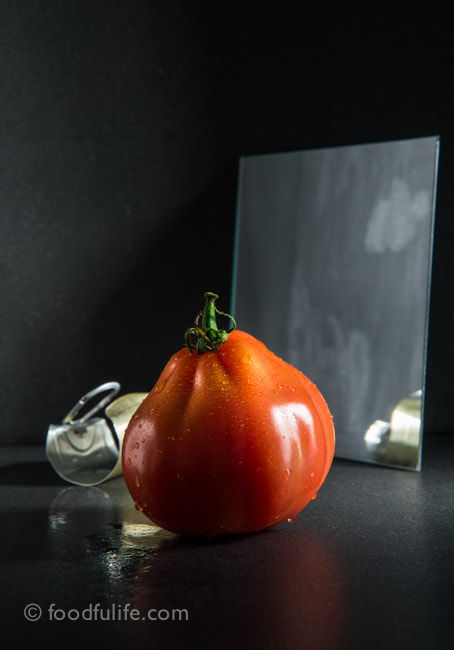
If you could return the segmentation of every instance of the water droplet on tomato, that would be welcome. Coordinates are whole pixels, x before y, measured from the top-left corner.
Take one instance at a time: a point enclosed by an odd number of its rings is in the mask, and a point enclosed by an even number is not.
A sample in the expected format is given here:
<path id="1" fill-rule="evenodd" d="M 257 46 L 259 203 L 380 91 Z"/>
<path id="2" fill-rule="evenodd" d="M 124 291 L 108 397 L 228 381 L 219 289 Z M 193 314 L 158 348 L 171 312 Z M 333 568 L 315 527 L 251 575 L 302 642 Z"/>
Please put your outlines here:
<path id="1" fill-rule="evenodd" d="M 160 393 L 163 389 L 167 381 L 163 380 L 156 385 L 155 390 L 156 393 Z"/>
<path id="2" fill-rule="evenodd" d="M 295 386 L 289 385 L 288 384 L 287 388 L 289 391 L 294 392 L 297 390 L 293 387 Z"/>
<path id="3" fill-rule="evenodd" d="M 135 448 L 138 449 L 139 447 L 139 442 L 136 442 L 135 444 Z"/>
<path id="4" fill-rule="evenodd" d="M 316 494 L 310 499 L 315 500 L 317 498 L 317 494 Z"/>
<path id="5" fill-rule="evenodd" d="M 315 474 L 313 473 L 315 472 L 311 472 L 310 475 L 311 478 L 313 478 Z"/>
<path id="6" fill-rule="evenodd" d="M 136 475 L 135 480 L 136 486 L 139 487 L 140 487 L 140 484 L 138 475 Z"/>
<path id="7" fill-rule="evenodd" d="M 143 507 L 137 502 L 135 502 L 135 506 L 136 510 L 139 510 L 137 511 L 141 512 L 143 511 Z"/>
<path id="8" fill-rule="evenodd" d="M 245 353 L 240 360 L 242 364 L 246 365 L 251 364 L 251 358 L 247 355 Z"/>
<path id="9" fill-rule="evenodd" d="M 293 523 L 295 522 L 297 517 L 296 518 L 296 514 L 295 516 L 288 518 L 288 523 Z"/>
<path id="10" fill-rule="evenodd" d="M 131 464 L 131 460 L 129 457 L 127 460 L 127 464 L 130 465 Z"/>

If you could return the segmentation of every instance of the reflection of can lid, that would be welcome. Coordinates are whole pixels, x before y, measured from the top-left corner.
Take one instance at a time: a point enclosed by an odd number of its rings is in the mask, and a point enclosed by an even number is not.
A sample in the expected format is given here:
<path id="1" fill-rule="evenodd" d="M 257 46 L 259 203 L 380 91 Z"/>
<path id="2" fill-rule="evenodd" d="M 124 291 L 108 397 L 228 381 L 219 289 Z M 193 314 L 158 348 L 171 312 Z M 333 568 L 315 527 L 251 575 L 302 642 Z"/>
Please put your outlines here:
<path id="1" fill-rule="evenodd" d="M 386 465 L 412 469 L 420 471 L 421 459 L 421 438 L 422 398 L 422 390 L 417 390 L 398 402 L 391 414 L 390 422 L 377 420 L 370 425 L 364 436 L 365 443 L 371 459 Z"/>
<path id="2" fill-rule="evenodd" d="M 60 425 L 50 425 L 47 433 L 46 446 L 47 457 L 56 472 L 65 480 L 76 485 L 93 486 L 122 474 L 121 459 L 121 448 L 124 432 L 131 417 L 147 393 L 136 393 L 123 396 L 112 402 L 113 398 L 118 394 L 120 387 L 119 382 L 109 382 L 101 385 L 84 395 L 70 411 Z M 100 396 L 107 393 L 94 407 L 88 408 L 93 399 Z M 98 417 L 106 406 L 104 417 Z M 78 417 L 84 409 L 84 416 Z"/>

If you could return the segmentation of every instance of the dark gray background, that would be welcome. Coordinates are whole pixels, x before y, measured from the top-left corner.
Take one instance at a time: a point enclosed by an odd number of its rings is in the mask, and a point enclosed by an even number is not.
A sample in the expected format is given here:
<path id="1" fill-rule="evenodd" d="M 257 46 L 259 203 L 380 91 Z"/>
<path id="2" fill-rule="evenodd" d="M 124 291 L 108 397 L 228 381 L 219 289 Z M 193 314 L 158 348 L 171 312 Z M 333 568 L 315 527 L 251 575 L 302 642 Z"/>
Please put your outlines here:
<path id="1" fill-rule="evenodd" d="M 343 145 L 439 134 L 442 139 L 430 332 L 426 421 L 427 431 L 450 431 L 453 373 L 451 284 L 454 266 L 451 250 L 453 238 L 452 42 L 450 24 L 440 11 L 422 6 L 402 15 L 369 6 L 350 15 L 342 6 L 326 9 L 295 2 L 263 5 L 247 2 L 223 6 L 223 15 L 209 2 L 98 1 L 50 0 L 45 2 L 0 0 L 0 411 L 2 420 L 0 444 L 43 443 L 49 422 L 59 421 L 80 395 L 105 380 L 119 380 L 125 391 L 151 389 L 166 359 L 183 344 L 183 334 L 201 305 L 204 290 L 221 293 L 220 308 L 229 306 L 238 159 L 243 155 Z"/>
<path id="2" fill-rule="evenodd" d="M 240 188 L 237 219 L 238 248 L 235 267 L 234 317 L 271 349 L 307 374 L 318 386 L 327 400 L 336 423 L 336 455 L 356 459 L 371 459 L 363 435 L 375 420 L 390 421 L 392 412 L 403 398 L 424 387 L 427 313 L 432 246 L 433 211 L 438 153 L 438 138 L 432 137 L 381 143 L 244 157 L 241 161 Z"/>

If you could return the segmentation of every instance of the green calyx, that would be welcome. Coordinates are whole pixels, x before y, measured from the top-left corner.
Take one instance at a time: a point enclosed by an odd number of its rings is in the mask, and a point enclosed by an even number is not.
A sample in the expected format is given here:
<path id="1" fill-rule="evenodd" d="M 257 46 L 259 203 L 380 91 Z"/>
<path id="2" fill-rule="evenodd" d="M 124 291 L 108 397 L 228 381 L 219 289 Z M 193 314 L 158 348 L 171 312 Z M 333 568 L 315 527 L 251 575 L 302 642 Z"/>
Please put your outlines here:
<path id="1" fill-rule="evenodd" d="M 227 339 L 230 333 L 235 329 L 236 325 L 235 321 L 233 317 L 218 310 L 215 305 L 218 295 L 211 292 L 205 292 L 205 306 L 202 312 L 198 314 L 195 320 L 195 326 L 187 330 L 185 334 L 185 341 L 190 353 L 203 353 L 209 351 L 216 351 Z M 218 328 L 216 320 L 216 315 L 224 316 L 231 320 L 233 324 L 232 328 L 228 330 Z"/>

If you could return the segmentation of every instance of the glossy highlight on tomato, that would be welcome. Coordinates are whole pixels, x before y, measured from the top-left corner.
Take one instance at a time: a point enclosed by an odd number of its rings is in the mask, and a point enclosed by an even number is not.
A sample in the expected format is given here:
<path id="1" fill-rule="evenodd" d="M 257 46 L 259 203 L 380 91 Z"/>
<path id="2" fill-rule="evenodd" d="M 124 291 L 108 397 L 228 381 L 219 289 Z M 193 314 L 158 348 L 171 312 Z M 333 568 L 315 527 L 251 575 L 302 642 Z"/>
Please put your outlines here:
<path id="1" fill-rule="evenodd" d="M 210 538 L 220 535 L 258 531 L 294 518 L 317 494 L 328 473 L 333 459 L 335 443 L 333 420 L 323 396 L 314 384 L 301 372 L 275 355 L 253 336 L 235 329 L 228 332 L 216 328 L 216 294 L 207 293 L 201 327 L 197 318 L 195 327 L 187 331 L 187 346 L 171 357 L 151 391 L 134 414 L 126 430 L 122 450 L 122 461 L 125 480 L 138 509 L 157 525 L 172 532 L 185 535 L 200 534 Z"/>

